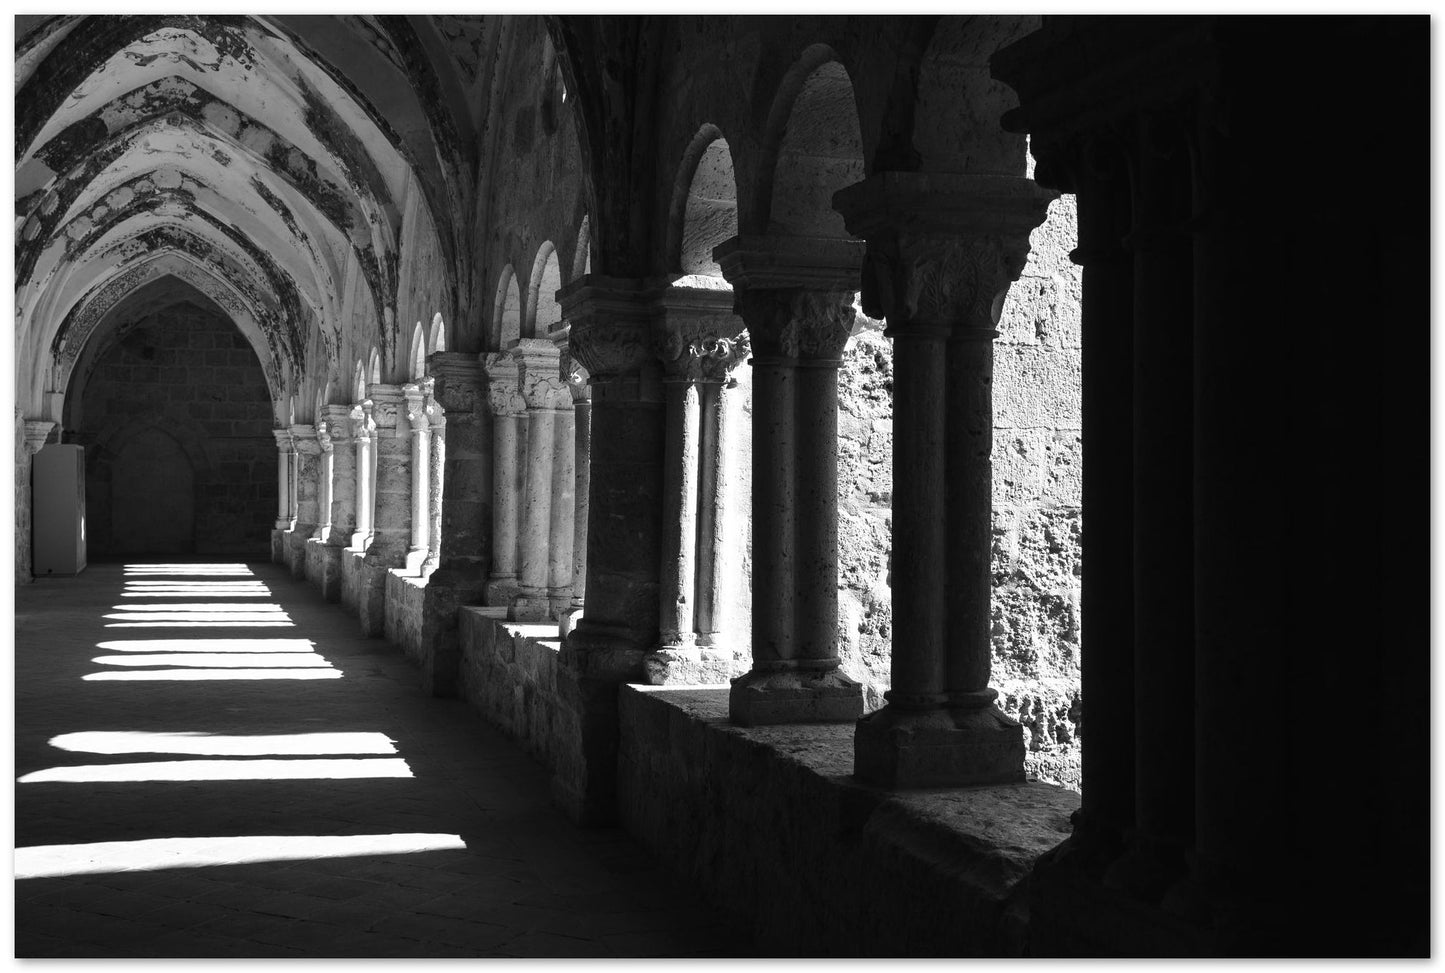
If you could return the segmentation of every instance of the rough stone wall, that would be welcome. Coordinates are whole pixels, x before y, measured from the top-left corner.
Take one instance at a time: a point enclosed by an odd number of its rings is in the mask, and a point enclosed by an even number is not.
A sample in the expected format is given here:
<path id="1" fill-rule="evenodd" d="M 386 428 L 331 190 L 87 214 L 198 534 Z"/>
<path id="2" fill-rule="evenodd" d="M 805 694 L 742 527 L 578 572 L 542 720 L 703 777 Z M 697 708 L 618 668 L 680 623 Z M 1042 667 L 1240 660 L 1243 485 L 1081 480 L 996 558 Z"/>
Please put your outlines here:
<path id="1" fill-rule="evenodd" d="M 1065 195 L 1051 204 L 1046 222 L 1032 235 L 1030 259 L 1005 304 L 994 349 L 993 686 L 1000 690 L 999 706 L 1025 724 L 1030 770 L 1041 778 L 1078 788 L 1080 621 L 1079 612 L 1082 448 L 1080 428 L 1080 271 L 1067 257 L 1076 244 L 1075 198 Z M 874 323 L 860 317 L 862 328 L 849 344 L 839 378 L 839 488 L 840 648 L 846 672 L 864 683 L 869 710 L 880 707 L 889 684 L 891 640 L 892 347 Z"/>
<path id="2" fill-rule="evenodd" d="M 193 478 L 194 544 L 195 552 L 267 555 L 276 507 L 276 452 L 267 386 L 255 354 L 239 331 L 223 316 L 188 302 L 151 312 L 130 327 L 121 324 L 119 340 L 100 358 L 82 393 L 79 427 L 66 432 L 66 440 L 86 447 L 87 533 L 91 556 L 119 553 L 113 541 L 112 496 L 127 489 L 144 494 L 146 482 L 111 482 L 117 459 L 130 440 L 149 443 L 160 435 L 172 437 L 178 448 L 168 453 L 177 464 L 187 458 Z M 147 470 L 143 464 L 122 463 L 123 476 L 152 478 L 165 471 Z M 186 471 L 178 467 L 174 473 L 183 479 Z"/>
<path id="3" fill-rule="evenodd" d="M 410 661 L 419 665 L 422 660 L 422 635 L 425 583 L 422 579 L 407 576 L 394 570 L 387 573 L 385 581 L 386 608 L 385 635 L 388 640 L 399 647 Z"/>
<path id="4" fill-rule="evenodd" d="M 560 643 L 556 637 L 556 626 L 505 622 L 483 609 L 464 607 L 459 609 L 460 668 L 457 694 L 492 724 L 500 728 L 545 765 L 555 769 L 559 760 L 567 759 L 566 751 L 576 749 L 577 730 L 563 734 L 565 716 L 559 701 L 556 676 Z"/>

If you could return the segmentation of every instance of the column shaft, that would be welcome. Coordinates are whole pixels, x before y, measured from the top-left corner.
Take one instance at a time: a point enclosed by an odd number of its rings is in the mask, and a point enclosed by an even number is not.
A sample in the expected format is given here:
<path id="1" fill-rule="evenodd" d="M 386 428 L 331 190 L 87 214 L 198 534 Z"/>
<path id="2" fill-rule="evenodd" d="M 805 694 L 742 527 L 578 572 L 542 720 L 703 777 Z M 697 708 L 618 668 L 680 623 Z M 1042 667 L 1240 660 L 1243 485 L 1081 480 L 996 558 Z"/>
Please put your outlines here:
<path id="1" fill-rule="evenodd" d="M 518 571 L 520 591 L 517 617 L 545 618 L 548 610 L 547 593 L 550 563 L 549 544 L 551 523 L 553 448 L 553 410 L 549 408 L 535 408 L 528 411 L 524 498 L 519 539 L 519 558 Z"/>
<path id="2" fill-rule="evenodd" d="M 518 500 L 517 482 L 518 434 L 518 417 L 514 415 L 496 415 L 494 427 L 494 517 L 492 582 L 515 586 L 517 574 L 516 557 L 517 552 Z"/>
<path id="3" fill-rule="evenodd" d="M 725 502 L 723 440 L 724 430 L 723 383 L 708 382 L 700 384 L 700 412 L 698 476 L 699 483 L 694 620 L 697 644 L 711 647 L 716 641 L 720 595 L 719 588 L 723 575 L 720 561 L 726 541 L 721 534 L 723 518 L 720 513 Z"/>
<path id="4" fill-rule="evenodd" d="M 754 357 L 753 436 L 754 451 L 752 489 L 753 534 L 753 588 L 752 639 L 753 669 L 760 671 L 778 668 L 777 663 L 796 658 L 794 599 L 797 591 L 795 577 L 796 458 L 794 412 L 796 369 L 791 363 Z"/>
<path id="5" fill-rule="evenodd" d="M 426 559 L 423 565 L 423 573 L 429 575 L 439 566 L 444 498 L 444 483 L 447 439 L 445 419 L 438 406 L 432 422 L 430 439 L 428 481 L 428 546 Z"/>
<path id="6" fill-rule="evenodd" d="M 665 381 L 666 411 L 666 438 L 664 460 L 666 475 L 662 527 L 663 532 L 659 606 L 660 645 L 665 648 L 690 647 L 694 642 L 694 604 L 698 499 L 698 446 L 700 415 L 700 397 L 697 383 L 685 380 Z"/>
<path id="7" fill-rule="evenodd" d="M 575 507 L 571 606 L 573 610 L 581 610 L 585 604 L 587 581 L 587 545 L 590 499 L 591 400 L 583 398 L 575 401 L 574 411 L 575 459 Z"/>
<path id="8" fill-rule="evenodd" d="M 548 585 L 550 608 L 549 617 L 556 617 L 570 609 L 572 594 L 577 472 L 575 458 L 576 440 L 574 412 L 569 405 L 553 413 L 552 505 L 550 511 Z"/>
<path id="9" fill-rule="evenodd" d="M 949 494 L 945 517 L 947 600 L 947 660 L 944 674 L 949 705 L 973 708 L 991 705 L 997 693 L 987 687 L 991 669 L 992 429 L 993 328 L 976 328 L 971 321 L 953 329 L 945 350 L 948 374 L 945 398 L 947 413 L 944 468 Z"/>
<path id="10" fill-rule="evenodd" d="M 364 550 L 369 546 L 374 515 L 374 496 L 372 488 L 374 469 L 374 421 L 372 417 L 372 404 L 369 399 L 358 405 L 352 414 L 354 429 L 356 455 L 355 459 L 356 525 L 350 546 L 355 549 Z"/>

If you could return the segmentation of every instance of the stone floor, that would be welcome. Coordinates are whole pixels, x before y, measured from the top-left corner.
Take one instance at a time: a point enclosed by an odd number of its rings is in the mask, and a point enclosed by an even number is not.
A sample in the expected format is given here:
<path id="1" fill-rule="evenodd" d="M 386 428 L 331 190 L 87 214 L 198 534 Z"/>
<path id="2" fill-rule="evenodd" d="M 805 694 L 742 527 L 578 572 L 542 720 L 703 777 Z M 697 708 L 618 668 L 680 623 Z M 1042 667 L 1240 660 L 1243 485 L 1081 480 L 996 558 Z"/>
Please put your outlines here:
<path id="1" fill-rule="evenodd" d="M 620 830 L 578 830 L 549 803 L 547 773 L 458 701 L 425 698 L 410 664 L 386 641 L 360 638 L 355 620 L 271 563 L 219 569 L 195 564 L 147 568 L 101 563 L 72 579 L 45 579 L 16 589 L 15 952 L 18 957 L 479 957 L 606 958 L 747 956 L 753 945 L 692 890 L 680 886 Z"/>

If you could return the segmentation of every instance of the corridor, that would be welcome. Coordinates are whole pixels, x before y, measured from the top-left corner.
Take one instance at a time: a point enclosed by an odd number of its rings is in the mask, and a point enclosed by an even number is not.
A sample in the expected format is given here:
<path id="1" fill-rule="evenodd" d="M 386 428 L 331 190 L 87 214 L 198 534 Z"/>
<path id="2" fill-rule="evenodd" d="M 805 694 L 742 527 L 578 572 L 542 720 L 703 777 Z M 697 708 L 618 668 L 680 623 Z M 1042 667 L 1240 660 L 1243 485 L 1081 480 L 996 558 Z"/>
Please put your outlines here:
<path id="1" fill-rule="evenodd" d="M 549 801 L 547 773 L 459 701 L 426 698 L 400 651 L 382 640 L 360 638 L 356 619 L 271 563 L 94 564 L 76 579 L 45 579 L 16 589 L 15 948 L 17 957 L 710 957 L 747 955 L 748 938 L 691 890 L 682 889 L 621 831 L 575 829 Z"/>

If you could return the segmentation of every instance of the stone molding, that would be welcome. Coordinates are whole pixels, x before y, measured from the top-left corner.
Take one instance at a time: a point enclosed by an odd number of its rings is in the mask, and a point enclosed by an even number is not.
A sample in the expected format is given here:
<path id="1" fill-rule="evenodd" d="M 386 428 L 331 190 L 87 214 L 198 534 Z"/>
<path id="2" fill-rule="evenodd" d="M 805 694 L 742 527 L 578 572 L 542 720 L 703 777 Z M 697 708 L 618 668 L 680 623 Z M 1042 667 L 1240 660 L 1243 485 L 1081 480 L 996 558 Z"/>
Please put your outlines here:
<path id="1" fill-rule="evenodd" d="M 477 356 L 468 353 L 446 352 L 436 352 L 427 359 L 427 369 L 434 381 L 433 395 L 446 413 L 457 416 L 479 412 L 486 397 L 486 378 L 480 361 Z"/>
<path id="2" fill-rule="evenodd" d="M 519 369 L 516 361 L 509 353 L 493 353 L 486 355 L 483 364 L 488 380 L 488 404 L 495 417 L 517 416 L 525 413 L 526 405 L 519 388 Z"/>
<path id="3" fill-rule="evenodd" d="M 24 423 L 24 448 L 27 454 L 32 456 L 42 448 L 56 424 L 53 420 L 40 420 L 26 419 Z"/>
<path id="4" fill-rule="evenodd" d="M 862 309 L 871 317 L 888 318 L 890 332 L 908 326 L 992 334 L 1010 284 L 1019 277 L 1027 259 L 1030 232 L 1044 221 L 1049 203 L 1058 195 L 1023 177 L 902 172 L 882 172 L 833 194 L 834 207 L 843 215 L 849 231 L 867 238 L 868 251 L 862 278 Z"/>
<path id="5" fill-rule="evenodd" d="M 654 301 L 661 317 L 654 338 L 654 348 L 664 367 L 664 380 L 737 384 L 733 374 L 737 366 L 747 360 L 751 347 L 744 323 L 734 312 L 734 297 L 730 287 L 707 288 L 675 284 L 661 291 Z"/>
<path id="6" fill-rule="evenodd" d="M 770 237 L 738 236 L 725 241 L 713 250 L 713 256 L 735 293 L 764 289 L 799 289 L 856 292 L 866 249 L 862 240 L 815 237 Z"/>
<path id="7" fill-rule="evenodd" d="M 272 432 L 276 442 L 279 452 L 290 452 L 294 451 L 294 445 L 291 430 L 288 428 L 273 428 Z"/>
<path id="8" fill-rule="evenodd" d="M 569 409 L 572 404 L 572 397 L 560 372 L 560 351 L 551 339 L 521 339 L 510 350 L 517 361 L 520 393 L 529 409 Z"/>
<path id="9" fill-rule="evenodd" d="M 409 431 L 418 435 L 428 431 L 431 423 L 430 418 L 432 413 L 436 408 L 431 396 L 432 384 L 431 379 L 424 379 L 416 383 L 408 383 L 402 386 L 402 392 L 405 399 L 405 414 L 409 424 Z"/>

